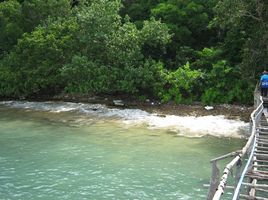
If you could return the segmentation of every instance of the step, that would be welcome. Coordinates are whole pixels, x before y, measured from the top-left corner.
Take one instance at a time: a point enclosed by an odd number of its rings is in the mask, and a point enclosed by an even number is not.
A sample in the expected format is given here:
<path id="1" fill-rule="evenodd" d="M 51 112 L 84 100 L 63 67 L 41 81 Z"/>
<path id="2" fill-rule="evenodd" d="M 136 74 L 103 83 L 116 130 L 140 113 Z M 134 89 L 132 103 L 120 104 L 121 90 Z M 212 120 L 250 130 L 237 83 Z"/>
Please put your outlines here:
<path id="1" fill-rule="evenodd" d="M 242 194 L 238 195 L 241 197 L 240 200 L 242 198 L 248 200 L 268 200 L 268 198 L 255 196 L 253 197 L 248 195 Z"/>

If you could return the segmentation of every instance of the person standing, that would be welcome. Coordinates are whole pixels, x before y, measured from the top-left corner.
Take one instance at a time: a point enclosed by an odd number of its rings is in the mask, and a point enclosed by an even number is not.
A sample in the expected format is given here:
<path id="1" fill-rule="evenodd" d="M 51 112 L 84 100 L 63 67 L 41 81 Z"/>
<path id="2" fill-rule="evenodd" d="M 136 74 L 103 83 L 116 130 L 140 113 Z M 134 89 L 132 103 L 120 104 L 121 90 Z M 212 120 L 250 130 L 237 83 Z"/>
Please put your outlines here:
<path id="1" fill-rule="evenodd" d="M 267 96 L 268 88 L 268 72 L 266 71 L 265 70 L 262 74 L 261 78 L 260 79 L 261 95 L 261 96 L 265 97 Z"/>

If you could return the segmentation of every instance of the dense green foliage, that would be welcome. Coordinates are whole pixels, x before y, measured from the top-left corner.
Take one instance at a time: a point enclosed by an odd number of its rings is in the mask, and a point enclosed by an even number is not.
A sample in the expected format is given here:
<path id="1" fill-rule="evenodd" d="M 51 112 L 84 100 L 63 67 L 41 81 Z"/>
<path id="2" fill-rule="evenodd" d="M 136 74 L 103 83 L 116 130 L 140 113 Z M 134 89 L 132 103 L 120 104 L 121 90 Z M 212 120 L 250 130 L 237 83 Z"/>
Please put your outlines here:
<path id="1" fill-rule="evenodd" d="M 104 94 L 118 95 L 123 94 L 144 98 L 153 98 L 165 102 L 173 100 L 178 103 L 190 103 L 194 101 L 201 101 L 205 103 L 251 103 L 253 89 L 262 70 L 267 69 L 268 59 L 268 3 L 264 0 L 255 1 L 221 0 L 121 0 L 72 0 L 45 1 L 39 0 L 7 0 L 0 3 L 0 97 L 11 97 L 15 98 L 72 93 L 93 95 Z"/>

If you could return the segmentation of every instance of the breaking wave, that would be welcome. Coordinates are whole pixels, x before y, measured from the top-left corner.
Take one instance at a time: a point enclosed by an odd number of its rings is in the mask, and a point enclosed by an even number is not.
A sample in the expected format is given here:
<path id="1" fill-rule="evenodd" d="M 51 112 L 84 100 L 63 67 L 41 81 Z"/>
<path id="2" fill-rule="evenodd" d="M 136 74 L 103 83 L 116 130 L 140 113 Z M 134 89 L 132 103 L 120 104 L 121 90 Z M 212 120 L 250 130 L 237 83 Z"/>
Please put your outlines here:
<path id="1" fill-rule="evenodd" d="M 105 105 L 97 104 L 74 103 L 68 102 L 38 102 L 16 101 L 5 101 L 0 103 L 0 105 L 7 106 L 13 108 L 27 109 L 41 111 L 53 112 L 57 113 L 66 112 L 77 112 L 83 114 L 119 121 L 128 126 L 135 126 L 144 125 L 151 129 L 163 129 L 171 131 L 176 134 L 191 137 L 200 137 L 206 135 L 211 135 L 221 137 L 243 137 L 248 132 L 249 124 L 239 120 L 230 120 L 221 115 L 215 116 L 201 116 L 197 117 L 193 116 L 164 115 L 159 115 L 156 113 L 151 113 L 138 109 L 127 109 L 109 108 Z"/>

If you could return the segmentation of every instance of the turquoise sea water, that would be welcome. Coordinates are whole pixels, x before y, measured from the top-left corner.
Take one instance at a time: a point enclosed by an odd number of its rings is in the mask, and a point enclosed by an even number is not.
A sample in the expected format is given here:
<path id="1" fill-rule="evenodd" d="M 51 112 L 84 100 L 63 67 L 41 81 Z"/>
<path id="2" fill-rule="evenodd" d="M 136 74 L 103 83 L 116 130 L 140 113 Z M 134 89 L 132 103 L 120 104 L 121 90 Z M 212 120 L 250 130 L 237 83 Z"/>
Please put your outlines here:
<path id="1" fill-rule="evenodd" d="M 207 189 L 202 186 L 208 183 L 211 171 L 209 161 L 210 159 L 241 148 L 245 144 L 245 139 L 233 139 L 226 137 L 215 137 L 211 136 L 195 137 L 180 136 L 169 129 L 153 129 L 144 124 L 124 124 L 121 118 L 112 116 L 106 117 L 99 115 L 81 113 L 70 109 L 52 112 L 48 109 L 35 109 L 27 107 L 16 107 L 8 105 L 0 105 L 0 200 L 33 200 L 37 199 L 48 200 L 69 199 L 73 200 L 92 199 L 96 200 L 107 199 L 123 200 L 130 199 L 185 200 L 190 199 L 197 200 L 206 199 Z M 61 108 L 67 108 L 64 103 Z"/>

